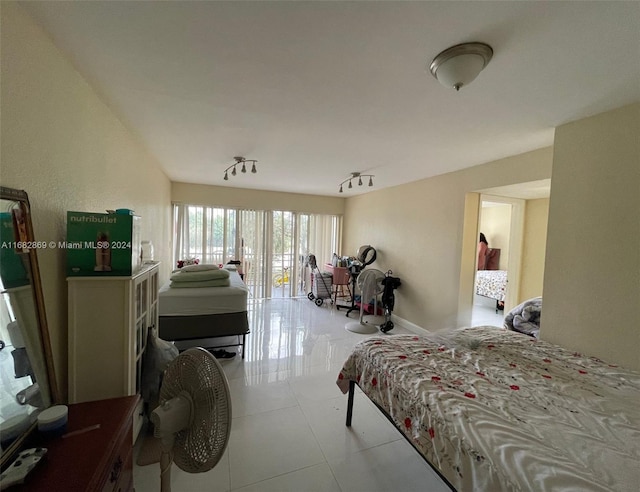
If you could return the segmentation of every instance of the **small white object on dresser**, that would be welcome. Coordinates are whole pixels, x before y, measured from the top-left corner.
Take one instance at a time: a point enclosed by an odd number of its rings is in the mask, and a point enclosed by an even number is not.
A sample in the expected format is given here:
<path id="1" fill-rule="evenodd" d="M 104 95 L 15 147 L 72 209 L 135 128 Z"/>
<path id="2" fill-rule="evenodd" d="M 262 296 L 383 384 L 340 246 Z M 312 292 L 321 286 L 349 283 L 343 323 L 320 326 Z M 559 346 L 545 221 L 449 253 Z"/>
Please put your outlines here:
<path id="1" fill-rule="evenodd" d="M 142 359 L 146 346 L 148 330 L 158 324 L 159 263 L 146 263 L 136 274 L 129 276 L 108 276 L 68 277 L 68 320 L 69 324 L 68 347 L 68 369 L 69 403 L 78 403 L 140 394 Z M 141 398 L 133 418 L 133 435 L 134 443 L 142 425 L 143 403 Z"/>

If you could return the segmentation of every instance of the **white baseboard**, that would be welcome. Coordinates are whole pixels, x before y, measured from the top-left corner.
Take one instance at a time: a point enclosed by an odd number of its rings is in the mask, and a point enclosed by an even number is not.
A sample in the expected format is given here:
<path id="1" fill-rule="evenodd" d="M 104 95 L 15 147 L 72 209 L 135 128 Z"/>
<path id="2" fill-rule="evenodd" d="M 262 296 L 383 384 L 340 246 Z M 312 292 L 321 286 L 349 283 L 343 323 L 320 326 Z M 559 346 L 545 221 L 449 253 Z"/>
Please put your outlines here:
<path id="1" fill-rule="evenodd" d="M 401 326 L 418 335 L 424 335 L 431 332 L 417 325 L 397 316 L 398 315 L 392 314 L 391 319 L 395 325 Z"/>

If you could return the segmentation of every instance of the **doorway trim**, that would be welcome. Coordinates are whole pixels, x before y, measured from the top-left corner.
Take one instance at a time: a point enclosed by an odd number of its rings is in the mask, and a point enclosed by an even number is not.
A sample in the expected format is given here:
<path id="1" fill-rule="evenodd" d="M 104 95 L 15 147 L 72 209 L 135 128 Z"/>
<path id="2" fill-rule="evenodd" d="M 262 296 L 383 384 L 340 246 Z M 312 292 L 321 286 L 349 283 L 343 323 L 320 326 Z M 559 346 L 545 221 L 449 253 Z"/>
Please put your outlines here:
<path id="1" fill-rule="evenodd" d="M 480 194 L 480 210 L 484 201 L 503 203 L 511 205 L 510 229 L 509 242 L 509 259 L 507 263 L 507 271 L 508 285 L 505 300 L 505 313 L 518 304 L 520 287 L 522 253 L 523 243 L 525 212 L 525 207 L 526 201 L 522 199 L 512 198 L 501 196 L 485 194 Z M 480 212 L 478 215 L 478 224 L 480 219 Z"/>
<path id="2" fill-rule="evenodd" d="M 518 304 L 520 285 L 525 213 L 526 200 L 476 192 L 470 192 L 465 194 L 465 200 L 462 239 L 458 310 L 458 326 L 470 326 L 474 300 L 478 237 L 482 201 L 490 201 L 512 205 L 509 243 L 509 258 L 507 266 L 509 287 L 505 299 L 505 313 Z"/>

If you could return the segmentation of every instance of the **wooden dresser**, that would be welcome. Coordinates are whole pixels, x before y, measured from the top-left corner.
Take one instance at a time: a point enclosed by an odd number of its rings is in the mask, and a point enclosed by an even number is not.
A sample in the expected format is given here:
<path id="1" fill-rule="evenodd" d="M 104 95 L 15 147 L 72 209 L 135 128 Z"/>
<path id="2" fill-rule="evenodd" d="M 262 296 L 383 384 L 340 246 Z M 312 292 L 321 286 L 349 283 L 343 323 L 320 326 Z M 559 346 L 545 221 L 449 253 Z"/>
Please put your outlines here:
<path id="1" fill-rule="evenodd" d="M 24 484 L 10 489 L 14 491 L 44 491 L 48 492 L 61 491 L 68 492 L 77 491 L 124 492 L 133 490 L 132 426 L 134 410 L 138 404 L 139 395 L 130 396 L 69 405 L 67 436 L 44 441 L 37 439 L 28 446 L 42 446 L 48 449 L 45 459 L 27 476 Z"/>

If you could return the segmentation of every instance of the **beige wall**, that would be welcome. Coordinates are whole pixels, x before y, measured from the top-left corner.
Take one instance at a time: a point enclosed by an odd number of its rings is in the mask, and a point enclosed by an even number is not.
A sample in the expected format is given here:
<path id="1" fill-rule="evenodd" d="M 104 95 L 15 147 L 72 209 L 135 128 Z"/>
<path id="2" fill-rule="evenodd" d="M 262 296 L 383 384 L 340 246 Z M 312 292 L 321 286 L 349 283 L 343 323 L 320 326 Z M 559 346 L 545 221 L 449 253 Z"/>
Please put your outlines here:
<path id="1" fill-rule="evenodd" d="M 549 198 L 527 200 L 525 207 L 523 250 L 521 264 L 521 275 L 519 297 L 519 302 L 535 297 L 543 295 L 543 285 L 549 205 Z"/>
<path id="2" fill-rule="evenodd" d="M 360 245 L 370 244 L 377 248 L 378 260 L 370 267 L 385 271 L 389 268 L 402 279 L 402 285 L 396 292 L 395 315 L 426 329 L 434 330 L 458 326 L 458 303 L 461 284 L 468 285 L 469 294 L 466 304 L 471 308 L 475 261 L 472 253 L 461 270 L 465 205 L 465 193 L 472 191 L 551 177 L 552 148 L 545 148 L 461 171 L 349 198 L 346 204 L 343 254 L 354 254 Z M 465 235 L 465 251 L 476 250 L 477 232 Z M 477 212 L 474 227 L 477 231 Z"/>
<path id="3" fill-rule="evenodd" d="M 169 243 L 170 225 L 170 183 L 156 161 L 101 100 L 44 33 L 31 20 L 21 8 L 12 3 L 1 2 L 2 83 L 1 87 L 2 109 L 1 114 L 0 181 L 3 186 L 25 189 L 30 196 L 36 238 L 47 242 L 64 240 L 66 233 L 66 212 L 70 210 L 100 212 L 107 209 L 132 208 L 142 217 L 142 238 L 153 241 L 157 259 L 170 259 Z M 47 313 L 57 376 L 62 392 L 66 393 L 67 349 L 67 301 L 65 273 L 65 251 L 56 249 L 38 250 Z M 164 276 L 168 274 L 169 262 L 165 262 Z"/>
<path id="4" fill-rule="evenodd" d="M 223 187 L 173 182 L 171 189 L 171 198 L 173 202 L 198 205 L 263 210 L 281 210 L 310 213 L 337 215 L 343 215 L 345 199 L 330 197 L 290 193 L 275 192 L 238 188 Z"/>
<path id="5" fill-rule="evenodd" d="M 639 321 L 640 285 L 640 102 L 632 105 L 561 126 L 556 129 L 544 282 L 544 306 L 541 323 L 541 338 L 640 371 L 640 325 Z"/>

